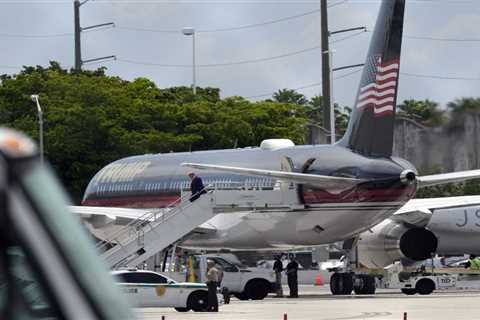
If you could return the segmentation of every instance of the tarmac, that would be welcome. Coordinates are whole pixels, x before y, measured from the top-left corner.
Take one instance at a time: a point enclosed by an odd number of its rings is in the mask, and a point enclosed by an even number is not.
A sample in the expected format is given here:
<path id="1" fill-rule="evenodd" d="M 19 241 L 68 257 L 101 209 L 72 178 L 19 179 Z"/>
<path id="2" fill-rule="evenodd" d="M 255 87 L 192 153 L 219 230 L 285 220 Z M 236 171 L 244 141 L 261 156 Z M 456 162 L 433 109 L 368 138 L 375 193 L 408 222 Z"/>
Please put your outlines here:
<path id="1" fill-rule="evenodd" d="M 308 320 L 312 319 L 325 320 L 354 320 L 358 319 L 393 320 L 424 320 L 428 319 L 443 320 L 468 320 L 475 319 L 480 313 L 480 291 L 440 291 L 424 296 L 419 295 L 407 296 L 396 290 L 379 290 L 376 295 L 350 296 L 331 296 L 328 285 L 322 286 L 304 285 L 299 287 L 300 298 L 296 299 L 269 297 L 260 301 L 242 301 L 232 298 L 230 304 L 220 306 L 219 313 L 196 312 L 180 313 L 171 308 L 149 308 L 135 309 L 139 319 L 155 319 L 174 320 L 187 319 L 252 320 L 261 319 L 284 320 L 286 314 L 287 320 Z"/>

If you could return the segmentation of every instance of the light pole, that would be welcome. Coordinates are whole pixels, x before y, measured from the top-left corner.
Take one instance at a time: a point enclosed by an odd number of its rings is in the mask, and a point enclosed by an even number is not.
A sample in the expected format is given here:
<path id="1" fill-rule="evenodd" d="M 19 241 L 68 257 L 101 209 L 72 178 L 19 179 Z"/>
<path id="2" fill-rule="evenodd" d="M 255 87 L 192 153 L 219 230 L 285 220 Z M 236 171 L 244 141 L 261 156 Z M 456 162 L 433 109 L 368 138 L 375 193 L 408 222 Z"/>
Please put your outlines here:
<path id="1" fill-rule="evenodd" d="M 32 94 L 31 97 L 32 101 L 36 103 L 37 110 L 38 114 L 39 126 L 39 139 L 40 157 L 41 163 L 43 166 L 44 162 L 44 155 L 43 134 L 43 114 L 39 101 L 39 95 L 37 94 Z"/>
<path id="2" fill-rule="evenodd" d="M 182 33 L 186 36 L 192 36 L 192 78 L 193 76 L 192 82 L 193 80 L 192 88 L 193 94 L 196 95 L 196 68 L 195 49 L 195 29 L 191 27 L 186 27 L 182 29 Z"/>

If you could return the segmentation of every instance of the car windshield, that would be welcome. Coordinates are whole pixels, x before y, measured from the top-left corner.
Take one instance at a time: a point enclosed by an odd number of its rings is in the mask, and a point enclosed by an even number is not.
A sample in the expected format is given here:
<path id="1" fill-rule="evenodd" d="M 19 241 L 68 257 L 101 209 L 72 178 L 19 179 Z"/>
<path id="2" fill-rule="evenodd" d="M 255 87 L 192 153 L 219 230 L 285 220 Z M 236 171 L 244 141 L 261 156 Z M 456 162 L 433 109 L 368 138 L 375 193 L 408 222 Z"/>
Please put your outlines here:
<path id="1" fill-rule="evenodd" d="M 109 305 L 123 300 L 118 291 L 112 286 L 111 279 L 105 276 L 107 271 L 102 264 L 96 262 L 98 258 L 95 251 L 88 244 L 92 242 L 80 226 L 81 222 L 67 210 L 66 204 L 70 202 L 48 167 L 38 164 L 20 176 L 21 185 L 29 196 L 35 209 L 39 211 L 39 216 L 49 233 L 55 235 L 57 243 L 74 273 L 84 288 L 92 295 L 94 300 L 103 305 Z M 120 319 L 129 313 L 123 308 L 109 308 L 110 317 Z M 87 268 L 85 262 L 89 261 Z"/>
<path id="2" fill-rule="evenodd" d="M 14 319 L 55 319 L 55 314 L 52 305 L 48 299 L 44 288 L 38 280 L 35 275 L 34 269 L 25 257 L 23 250 L 18 246 L 10 246 L 5 250 L 0 259 L 0 314 L 5 315 L 5 318 Z M 8 292 L 14 292 L 16 299 L 16 303 L 21 304 L 21 308 L 13 308 L 9 305 Z"/>

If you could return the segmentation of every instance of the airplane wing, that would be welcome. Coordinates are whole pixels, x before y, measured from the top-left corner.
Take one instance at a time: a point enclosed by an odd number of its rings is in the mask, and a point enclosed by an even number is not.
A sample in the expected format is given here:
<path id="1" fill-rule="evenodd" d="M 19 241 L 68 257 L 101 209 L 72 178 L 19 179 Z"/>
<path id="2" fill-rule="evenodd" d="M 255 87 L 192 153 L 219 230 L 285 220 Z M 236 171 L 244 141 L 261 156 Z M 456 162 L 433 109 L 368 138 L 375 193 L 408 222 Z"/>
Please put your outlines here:
<path id="1" fill-rule="evenodd" d="M 141 209 L 133 209 L 110 207 L 81 206 L 69 206 L 68 209 L 75 214 L 79 215 L 81 219 L 88 222 L 97 227 L 102 227 L 102 225 L 106 225 L 112 223 L 120 225 L 124 225 L 143 216 L 149 212 L 149 210 Z"/>
<path id="2" fill-rule="evenodd" d="M 110 226 L 117 226 L 122 227 L 135 220 L 140 219 L 148 213 L 152 212 L 152 209 L 136 209 L 112 207 L 79 206 L 69 206 L 68 208 L 72 213 L 76 214 L 84 221 L 89 223 L 92 227 L 98 231 L 108 228 Z M 214 232 L 217 230 L 204 225 L 200 225 L 190 232 L 204 234 Z M 94 232 L 97 237 L 102 238 L 101 233 L 99 232 Z"/>
<path id="3" fill-rule="evenodd" d="M 423 176 L 418 176 L 417 179 L 419 188 L 432 186 L 449 183 L 462 182 L 469 179 L 480 178 L 480 169 L 472 170 L 455 172 L 438 174 Z"/>
<path id="4" fill-rule="evenodd" d="M 312 184 L 331 189 L 340 190 L 346 189 L 355 184 L 359 184 L 365 180 L 350 178 L 338 177 L 310 174 L 281 171 L 257 169 L 227 166 L 195 163 L 182 163 L 182 166 L 185 166 L 198 169 L 209 169 L 219 171 L 249 175 L 267 177 L 303 184 Z"/>
<path id="5" fill-rule="evenodd" d="M 465 206 L 480 205 L 480 196 L 460 196 L 458 197 L 430 198 L 426 199 L 413 199 L 408 202 L 391 217 L 391 220 L 408 224 L 418 227 L 425 227 L 428 223 L 433 213 L 436 209 L 457 208 Z"/>

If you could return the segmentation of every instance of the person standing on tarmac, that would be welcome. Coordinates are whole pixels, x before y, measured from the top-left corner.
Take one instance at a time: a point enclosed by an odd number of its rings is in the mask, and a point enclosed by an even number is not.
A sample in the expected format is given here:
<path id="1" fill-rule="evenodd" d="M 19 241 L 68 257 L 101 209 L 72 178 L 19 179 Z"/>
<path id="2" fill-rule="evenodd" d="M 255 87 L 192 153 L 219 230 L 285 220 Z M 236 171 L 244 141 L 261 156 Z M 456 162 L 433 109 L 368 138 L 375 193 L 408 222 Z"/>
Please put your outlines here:
<path id="1" fill-rule="evenodd" d="M 206 283 L 208 288 L 207 305 L 206 311 L 214 312 L 218 312 L 217 288 L 219 280 L 219 272 L 215 265 L 214 261 L 208 259 L 207 264 L 207 271 L 206 275 L 207 281 Z"/>
<path id="2" fill-rule="evenodd" d="M 230 302 L 230 294 L 227 287 L 223 287 L 222 289 L 222 283 L 224 275 L 223 268 L 221 265 L 217 264 L 216 263 L 216 268 L 217 268 L 219 273 L 217 286 L 220 290 L 220 292 L 222 295 L 224 299 L 224 304 L 229 304 Z"/>
<path id="3" fill-rule="evenodd" d="M 275 260 L 274 262 L 273 269 L 275 273 L 276 283 L 276 297 L 283 297 L 282 280 L 283 263 L 282 262 L 280 256 L 275 256 Z"/>
<path id="4" fill-rule="evenodd" d="M 290 257 L 290 261 L 288 264 L 286 268 L 287 279 L 290 292 L 289 294 L 289 298 L 298 298 L 298 264 L 296 261 L 294 256 L 293 255 Z"/>
<path id="5" fill-rule="evenodd" d="M 190 202 L 192 202 L 198 199 L 201 195 L 206 193 L 205 188 L 205 187 L 201 178 L 197 176 L 194 172 L 189 172 L 188 175 L 191 180 L 190 188 L 191 192 Z"/>

